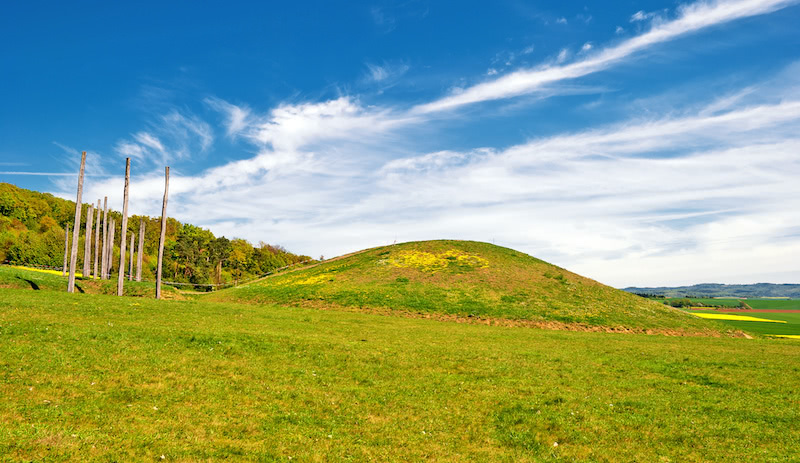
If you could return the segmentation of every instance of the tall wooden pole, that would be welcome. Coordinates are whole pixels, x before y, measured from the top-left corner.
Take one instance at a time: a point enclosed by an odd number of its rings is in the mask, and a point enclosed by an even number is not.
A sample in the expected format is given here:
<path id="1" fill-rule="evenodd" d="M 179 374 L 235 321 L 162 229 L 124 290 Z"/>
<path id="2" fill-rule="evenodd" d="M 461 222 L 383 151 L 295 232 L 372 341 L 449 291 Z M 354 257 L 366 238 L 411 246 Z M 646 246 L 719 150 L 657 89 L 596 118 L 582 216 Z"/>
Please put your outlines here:
<path id="1" fill-rule="evenodd" d="M 132 232 L 130 237 L 129 256 L 129 262 L 128 281 L 133 281 L 133 267 L 135 250 L 134 245 L 134 235 Z"/>
<path id="2" fill-rule="evenodd" d="M 161 299 L 161 284 L 163 257 L 167 220 L 166 214 L 168 198 L 169 172 L 169 167 L 167 166 L 165 170 L 165 187 L 162 208 L 161 225 L 156 276 L 156 299 Z"/>
<path id="3" fill-rule="evenodd" d="M 82 200 L 83 181 L 85 168 L 86 152 L 82 152 L 78 181 L 76 204 L 75 213 L 75 218 L 73 228 L 73 238 L 71 250 L 68 285 L 67 291 L 70 293 L 74 293 L 75 281 L 75 273 L 77 262 L 78 243 L 80 231 Z"/>
<path id="4" fill-rule="evenodd" d="M 94 271 L 93 274 L 93 279 L 98 279 L 99 270 L 98 265 L 99 261 L 100 245 L 100 231 L 101 219 L 100 200 L 98 199 L 96 211 L 95 238 L 94 266 L 93 264 Z"/>
<path id="5" fill-rule="evenodd" d="M 87 219 L 85 232 L 84 251 L 83 276 L 85 278 L 89 278 L 91 273 L 92 226 L 93 222 L 93 205 L 90 204 L 87 214 Z"/>
<path id="6" fill-rule="evenodd" d="M 66 226 L 65 231 L 64 254 L 63 264 L 62 271 L 62 276 L 66 276 L 67 272 L 68 261 L 69 249 L 69 239 L 70 225 L 69 222 Z"/>
<path id="7" fill-rule="evenodd" d="M 108 224 L 108 201 L 107 196 L 104 197 L 103 218 L 103 234 L 101 264 L 101 270 L 100 279 L 106 279 L 107 271 L 107 260 L 108 238 L 109 227 Z"/>
<path id="8" fill-rule="evenodd" d="M 140 218 L 139 235 L 138 249 L 137 264 L 136 277 L 136 281 L 140 282 L 142 275 L 143 253 L 143 249 L 145 233 L 145 222 L 144 218 Z"/>
<path id="9" fill-rule="evenodd" d="M 123 205 L 121 229 L 120 256 L 120 261 L 117 288 L 117 295 L 122 297 L 124 283 L 125 265 L 127 238 L 128 205 L 130 173 L 130 158 L 126 158 L 126 164 Z"/>
<path id="10" fill-rule="evenodd" d="M 116 225 L 114 217 L 109 217 L 109 236 L 107 254 L 107 258 L 106 279 L 110 279 L 113 269 L 113 250 L 115 239 L 115 233 Z"/>

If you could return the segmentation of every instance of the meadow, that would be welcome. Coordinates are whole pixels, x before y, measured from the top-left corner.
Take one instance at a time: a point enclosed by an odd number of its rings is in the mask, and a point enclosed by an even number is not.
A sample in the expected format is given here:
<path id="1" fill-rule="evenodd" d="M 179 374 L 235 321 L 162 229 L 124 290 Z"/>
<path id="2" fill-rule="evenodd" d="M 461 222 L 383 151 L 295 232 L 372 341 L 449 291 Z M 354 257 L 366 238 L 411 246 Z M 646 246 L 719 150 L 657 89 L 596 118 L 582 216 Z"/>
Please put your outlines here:
<path id="1" fill-rule="evenodd" d="M 132 460 L 209 461 L 227 458 L 249 461 L 429 460 L 466 461 L 793 461 L 799 448 L 800 342 L 788 340 L 659 336 L 558 331 L 466 324 L 300 307 L 204 302 L 201 298 L 179 301 L 1 288 L 0 299 L 0 459 L 6 461 L 128 461 Z"/>

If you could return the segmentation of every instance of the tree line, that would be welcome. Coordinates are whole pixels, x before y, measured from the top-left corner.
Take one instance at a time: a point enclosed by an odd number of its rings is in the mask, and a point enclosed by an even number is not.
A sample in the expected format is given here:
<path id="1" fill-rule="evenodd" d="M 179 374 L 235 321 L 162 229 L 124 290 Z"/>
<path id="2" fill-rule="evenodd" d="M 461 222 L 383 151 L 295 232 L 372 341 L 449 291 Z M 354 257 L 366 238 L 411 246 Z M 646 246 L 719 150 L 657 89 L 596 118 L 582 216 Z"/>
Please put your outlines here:
<path id="1" fill-rule="evenodd" d="M 308 256 L 294 254 L 279 246 L 260 242 L 255 246 L 246 240 L 217 237 L 209 230 L 168 218 L 164 258 L 162 269 L 164 280 L 196 284 L 219 284 L 232 283 L 266 273 L 285 266 L 311 260 Z M 74 220 L 75 202 L 56 197 L 50 194 L 24 189 L 8 183 L 0 183 L 0 261 L 21 265 L 59 268 L 63 265 L 65 228 Z M 133 215 L 128 220 L 128 232 L 138 236 L 141 217 L 145 226 L 144 251 L 142 275 L 147 281 L 155 278 L 161 218 Z M 116 236 L 121 236 L 121 213 L 109 210 L 109 214 L 116 222 Z M 119 258 L 119 243 L 115 243 L 112 261 L 117 265 Z M 79 250 L 84 248 L 84 234 L 80 233 Z M 79 253 L 78 269 L 82 267 L 83 254 Z M 88 208 L 87 203 L 83 209 L 84 225 Z"/>

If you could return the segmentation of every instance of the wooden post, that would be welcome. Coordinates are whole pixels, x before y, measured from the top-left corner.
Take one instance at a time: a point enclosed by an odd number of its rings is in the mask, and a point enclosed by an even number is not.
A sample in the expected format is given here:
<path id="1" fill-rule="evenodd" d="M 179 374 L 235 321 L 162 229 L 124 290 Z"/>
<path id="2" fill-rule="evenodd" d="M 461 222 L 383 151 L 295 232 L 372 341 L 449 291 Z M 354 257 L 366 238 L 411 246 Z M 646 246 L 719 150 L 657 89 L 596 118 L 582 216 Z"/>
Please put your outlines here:
<path id="1" fill-rule="evenodd" d="M 108 202 L 107 197 L 104 197 L 103 218 L 103 234 L 101 264 L 101 270 L 100 279 L 106 279 L 107 273 L 107 260 L 108 238 L 109 229 L 108 222 Z"/>
<path id="2" fill-rule="evenodd" d="M 136 277 L 136 281 L 140 282 L 142 275 L 143 253 L 143 249 L 145 233 L 145 222 L 144 218 L 140 218 L 139 236 L 138 249 L 137 264 Z"/>
<path id="3" fill-rule="evenodd" d="M 114 218 L 110 216 L 109 221 L 109 236 L 107 254 L 107 260 L 106 279 L 110 279 L 113 269 L 113 250 L 115 238 L 115 230 L 116 226 Z"/>
<path id="4" fill-rule="evenodd" d="M 94 266 L 93 264 L 94 271 L 93 274 L 93 279 L 98 279 L 99 270 L 98 265 L 99 261 L 100 245 L 100 226 L 101 222 L 100 207 L 100 200 L 98 199 L 96 211 L 95 238 Z"/>
<path id="5" fill-rule="evenodd" d="M 156 275 L 156 299 L 161 299 L 161 284 L 162 272 L 163 256 L 165 241 L 167 219 L 166 214 L 168 198 L 169 172 L 169 167 L 167 166 L 165 170 L 165 187 L 162 208 L 161 225 L 159 245 Z"/>
<path id="6" fill-rule="evenodd" d="M 67 292 L 74 293 L 75 281 L 75 274 L 77 262 L 78 243 L 80 230 L 81 217 L 83 181 L 85 168 L 86 152 L 82 152 L 78 181 L 77 194 L 75 212 L 75 218 L 73 226 L 73 238 L 71 248 L 69 275 Z"/>
<path id="7" fill-rule="evenodd" d="M 87 214 L 87 219 L 85 231 L 84 253 L 83 276 L 86 280 L 90 277 L 91 271 L 91 260 L 92 236 L 93 212 L 93 205 L 90 204 Z"/>
<path id="8" fill-rule="evenodd" d="M 133 281 L 133 267 L 135 250 L 134 245 L 134 235 L 132 232 L 130 237 L 129 256 L 129 262 L 128 281 Z"/>
<path id="9" fill-rule="evenodd" d="M 68 259 L 69 251 L 69 237 L 70 225 L 68 222 L 66 225 L 65 231 L 64 254 L 63 264 L 62 271 L 62 276 L 66 276 L 67 272 Z"/>
<path id="10" fill-rule="evenodd" d="M 121 229 L 120 257 L 120 261 L 117 288 L 117 295 L 122 296 L 123 292 L 125 265 L 127 238 L 128 203 L 129 193 L 130 169 L 130 158 L 126 158 L 126 164 L 123 205 Z"/>

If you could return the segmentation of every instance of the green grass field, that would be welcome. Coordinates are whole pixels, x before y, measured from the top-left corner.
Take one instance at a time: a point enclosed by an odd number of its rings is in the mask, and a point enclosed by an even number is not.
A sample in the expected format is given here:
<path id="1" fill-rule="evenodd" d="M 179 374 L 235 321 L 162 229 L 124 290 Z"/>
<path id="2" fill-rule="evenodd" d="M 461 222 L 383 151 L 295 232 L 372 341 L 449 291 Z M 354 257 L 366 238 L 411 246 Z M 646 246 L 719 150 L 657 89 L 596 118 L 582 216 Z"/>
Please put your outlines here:
<path id="1" fill-rule="evenodd" d="M 272 303 L 327 308 L 375 309 L 437 315 L 543 321 L 592 326 L 619 327 L 643 330 L 648 329 L 698 333 L 720 330 L 723 325 L 711 324 L 659 303 L 609 287 L 514 250 L 480 242 L 439 240 L 407 243 L 377 248 L 299 271 L 275 276 L 256 283 L 213 293 L 207 300 L 222 302 Z"/>
<path id="2" fill-rule="evenodd" d="M 162 461 L 214 461 L 226 458 L 251 461 L 422 461 L 793 461 L 799 446 L 800 342 L 789 340 L 682 337 L 557 331 L 465 324 L 309 308 L 206 303 L 199 300 L 173 301 L 0 288 L 0 461 Z"/>
<path id="3" fill-rule="evenodd" d="M 749 321 L 724 320 L 719 322 L 750 333 L 765 335 L 800 335 L 800 313 L 788 313 L 752 312 L 748 312 L 740 314 L 754 317 L 772 320 L 780 320 L 788 322 L 786 323 L 757 322 Z M 687 310 L 691 313 L 718 313 L 713 310 Z"/>
<path id="4" fill-rule="evenodd" d="M 690 300 L 694 303 L 705 306 L 711 306 L 730 307 L 735 308 L 741 306 L 739 299 L 728 299 L 706 298 L 691 298 Z M 674 298 L 677 299 L 682 299 L 680 298 Z"/>
<path id="5" fill-rule="evenodd" d="M 749 299 L 744 301 L 751 307 L 756 310 L 762 309 L 777 310 L 800 310 L 800 300 L 796 299 Z"/>

